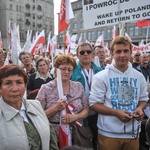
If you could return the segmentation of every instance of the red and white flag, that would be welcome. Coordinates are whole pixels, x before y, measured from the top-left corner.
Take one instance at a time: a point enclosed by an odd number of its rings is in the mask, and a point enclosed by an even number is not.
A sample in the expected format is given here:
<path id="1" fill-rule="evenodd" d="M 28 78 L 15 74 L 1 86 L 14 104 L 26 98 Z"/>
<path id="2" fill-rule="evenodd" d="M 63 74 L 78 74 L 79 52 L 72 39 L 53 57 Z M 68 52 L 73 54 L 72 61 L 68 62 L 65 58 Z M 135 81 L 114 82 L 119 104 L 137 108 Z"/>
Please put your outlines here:
<path id="1" fill-rule="evenodd" d="M 59 148 L 62 149 L 64 147 L 72 144 L 71 141 L 71 135 L 70 131 L 69 124 L 66 124 L 62 123 L 61 118 L 61 116 L 66 114 L 67 112 L 67 110 L 65 109 L 61 111 L 60 114 L 60 119 L 59 134 Z M 66 98 L 64 97 L 62 84 L 61 73 L 60 69 L 57 69 L 57 85 L 59 96 L 59 98 L 64 98 L 62 99 Z"/>
<path id="2" fill-rule="evenodd" d="M 2 42 L 1 30 L 0 33 L 0 47 L 1 49 L 3 45 Z"/>
<path id="3" fill-rule="evenodd" d="M 58 33 L 59 33 L 68 28 L 70 19 L 74 18 L 74 16 L 70 0 L 61 0 L 60 13 L 59 18 Z"/>
<path id="4" fill-rule="evenodd" d="M 8 28 L 8 34 L 10 37 L 11 33 L 11 23 L 9 19 Z"/>
<path id="5" fill-rule="evenodd" d="M 49 57 L 51 54 L 51 31 L 48 36 L 47 45 L 47 47 L 46 52 Z"/>
<path id="6" fill-rule="evenodd" d="M 95 46 L 102 45 L 100 46 L 104 46 L 104 39 L 103 35 L 104 34 L 100 35 L 97 39 L 95 43 Z"/>
<path id="7" fill-rule="evenodd" d="M 45 34 L 43 29 L 41 32 L 37 37 L 31 47 L 29 51 L 32 55 L 34 55 L 35 49 L 38 44 L 45 44 Z"/>
<path id="8" fill-rule="evenodd" d="M 70 44 L 70 42 L 71 38 L 68 30 L 66 33 L 66 35 L 64 35 L 64 40 L 65 46 L 71 45 Z"/>
<path id="9" fill-rule="evenodd" d="M 115 24 L 113 28 L 112 39 L 116 39 L 114 38 L 118 35 L 116 29 L 116 27 Z"/>

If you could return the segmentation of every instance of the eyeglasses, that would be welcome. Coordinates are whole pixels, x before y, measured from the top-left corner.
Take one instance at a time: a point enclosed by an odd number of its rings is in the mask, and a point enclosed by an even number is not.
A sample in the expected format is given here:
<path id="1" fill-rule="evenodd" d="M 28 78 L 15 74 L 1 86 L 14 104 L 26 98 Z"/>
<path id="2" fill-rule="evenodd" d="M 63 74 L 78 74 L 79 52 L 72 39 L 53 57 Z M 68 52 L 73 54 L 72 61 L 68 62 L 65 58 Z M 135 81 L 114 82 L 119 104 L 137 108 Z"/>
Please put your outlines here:
<path id="1" fill-rule="evenodd" d="M 81 54 L 79 55 L 84 55 L 86 51 L 87 54 L 91 54 L 93 52 L 90 50 L 86 50 L 78 52 Z"/>
<path id="2" fill-rule="evenodd" d="M 73 71 L 73 69 L 69 68 L 59 68 L 60 70 L 64 72 L 68 71 L 69 73 Z"/>
<path id="3" fill-rule="evenodd" d="M 140 54 L 136 54 L 138 55 L 134 55 L 136 56 L 140 56 Z"/>

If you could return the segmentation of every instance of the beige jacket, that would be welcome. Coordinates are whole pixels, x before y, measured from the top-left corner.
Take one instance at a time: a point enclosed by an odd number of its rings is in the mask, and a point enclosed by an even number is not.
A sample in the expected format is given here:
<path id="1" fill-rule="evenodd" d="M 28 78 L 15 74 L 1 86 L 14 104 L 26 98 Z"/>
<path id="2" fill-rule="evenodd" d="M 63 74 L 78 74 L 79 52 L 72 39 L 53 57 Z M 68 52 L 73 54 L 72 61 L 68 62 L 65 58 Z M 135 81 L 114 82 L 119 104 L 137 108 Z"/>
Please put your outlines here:
<path id="1" fill-rule="evenodd" d="M 3 98 L 0 98 L 0 150 L 29 150 L 29 147 L 28 140 L 25 127 L 21 116 L 19 112 L 16 112 L 16 110 L 12 108 L 6 103 L 4 102 Z M 49 122 L 39 102 L 35 100 L 23 100 L 24 106 L 25 104 L 27 114 L 28 116 L 31 120 L 38 132 L 41 138 L 42 146 L 42 150 L 49 150 L 50 130 L 49 126 Z"/>

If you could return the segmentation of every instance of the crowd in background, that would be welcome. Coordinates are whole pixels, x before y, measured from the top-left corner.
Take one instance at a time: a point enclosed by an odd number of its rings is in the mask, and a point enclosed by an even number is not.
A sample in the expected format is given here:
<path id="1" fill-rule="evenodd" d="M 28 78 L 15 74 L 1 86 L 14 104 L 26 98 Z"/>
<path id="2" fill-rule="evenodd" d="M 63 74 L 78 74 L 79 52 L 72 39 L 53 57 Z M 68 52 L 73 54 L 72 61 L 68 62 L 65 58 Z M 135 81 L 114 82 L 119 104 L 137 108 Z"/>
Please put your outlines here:
<path id="1" fill-rule="evenodd" d="M 144 89 L 140 89 L 138 97 L 139 101 L 136 105 L 137 109 L 138 107 L 142 108 L 137 110 L 136 109 L 132 110 L 137 113 L 138 117 L 134 116 L 138 121 L 142 119 L 141 116 L 145 119 L 148 117 L 142 113 L 141 110 L 145 109 L 145 104 L 148 100 L 145 89 L 143 84 L 150 84 L 150 53 L 142 53 L 138 51 L 133 53 L 131 51 L 130 43 L 126 37 L 121 37 L 124 39 L 119 39 L 122 43 L 115 41 L 110 50 L 110 56 L 106 55 L 104 47 L 100 45 L 93 47 L 88 43 L 82 43 L 77 46 L 76 54 L 58 54 L 54 59 L 54 67 L 50 57 L 37 54 L 33 56 L 29 53 L 25 51 L 21 52 L 18 59 L 21 61 L 21 66 L 26 73 L 27 77 L 21 78 L 20 80 L 24 83 L 24 89 L 22 93 L 26 91 L 26 99 L 34 99 L 41 103 L 35 104 L 35 109 L 41 104 L 39 112 L 43 107 L 42 116 L 47 122 L 46 117 L 47 117 L 50 124 L 50 129 L 54 129 L 55 133 L 52 139 L 59 144 L 59 133 L 58 127 L 60 123 L 60 112 L 70 104 L 72 104 L 76 107 L 73 111 L 74 114 L 68 113 L 61 117 L 63 123 L 69 123 L 78 121 L 83 125 L 90 127 L 93 134 L 93 150 L 106 150 L 108 149 L 100 144 L 108 136 L 109 140 L 103 143 L 111 146 L 115 145 L 111 139 L 112 137 L 117 141 L 120 137 L 123 138 L 130 139 L 128 135 L 128 122 L 132 122 L 132 117 L 131 113 L 127 118 L 124 113 L 125 120 L 123 119 L 123 112 L 119 112 L 116 116 L 114 113 L 107 113 L 112 111 L 101 106 L 97 105 L 97 103 L 105 104 L 105 101 L 100 101 L 100 99 L 106 100 L 106 106 L 110 107 L 110 95 L 107 88 L 114 88 L 108 86 L 108 82 L 114 77 L 119 78 L 125 74 L 125 76 L 133 78 L 136 74 L 139 81 L 137 81 L 138 86 Z M 40 140 L 39 149 L 44 147 L 43 142 L 51 142 L 50 137 L 46 134 L 48 138 L 47 141 L 39 134 L 43 131 L 40 131 L 30 116 L 30 114 L 27 114 L 26 119 L 32 126 L 30 127 L 38 136 L 42 140 L 36 139 L 38 143 Z M 148 150 L 149 146 L 146 140 L 145 127 L 145 123 L 143 120 L 140 136 L 139 150 Z M 65 96 L 65 100 L 59 98 L 57 87 L 57 77 L 56 68 L 60 68 L 62 79 L 63 91 Z M 118 136 L 108 133 L 112 130 L 111 125 L 115 122 L 122 126 L 126 131 Z M 6 50 L 0 49 L 0 68 L 4 68 L 6 56 L 11 54 Z M 123 71 L 119 62 L 119 55 L 127 63 Z M 20 77 L 20 74 L 16 73 L 10 73 L 7 77 L 16 75 Z M 29 134 L 28 127 L 25 122 L 26 133 Z M 2 100 L 5 101 L 5 95 L 4 96 L 1 89 Z M 0 80 L 0 86 L 4 85 L 2 84 L 5 77 Z M 128 84 L 118 81 L 119 87 L 123 84 Z M 46 132 L 50 132 L 47 124 L 44 126 L 48 128 Z M 13 64 L 10 58 L 9 60 L 9 65 Z M 13 83 L 13 79 L 18 83 L 17 79 L 10 78 Z M 59 145 L 54 144 L 55 149 L 57 149 Z M 129 65 L 132 72 L 131 74 L 128 69 Z M 133 148 L 137 141 L 133 141 Z M 1 135 L 0 137 L 0 146 L 2 142 Z M 22 81 L 28 77 L 28 81 Z M 106 124 L 105 117 L 107 120 L 109 125 Z M 133 85 L 130 80 L 130 86 L 134 86 Z M 10 138 L 9 140 L 10 144 L 12 142 Z M 17 126 L 17 122 L 13 124 Z M 41 123 L 43 127 L 45 123 Z M 97 124 L 97 121 L 102 123 Z M 112 84 L 115 84 L 112 80 Z M 119 141 L 119 144 L 123 141 Z M 50 147 L 47 144 L 46 147 Z M 20 100 L 24 97 L 22 96 Z M 123 125 L 120 123 L 123 122 Z M 110 67 L 114 66 L 114 68 Z M 35 136 L 31 138 L 35 138 Z"/>

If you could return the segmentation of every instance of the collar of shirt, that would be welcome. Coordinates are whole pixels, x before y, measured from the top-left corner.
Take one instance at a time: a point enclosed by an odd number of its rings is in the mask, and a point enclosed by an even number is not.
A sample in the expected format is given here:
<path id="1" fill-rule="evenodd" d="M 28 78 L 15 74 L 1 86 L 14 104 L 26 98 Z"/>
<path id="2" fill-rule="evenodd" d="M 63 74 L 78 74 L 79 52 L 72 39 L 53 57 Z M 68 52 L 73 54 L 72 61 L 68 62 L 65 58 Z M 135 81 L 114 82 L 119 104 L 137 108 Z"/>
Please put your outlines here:
<path id="1" fill-rule="evenodd" d="M 26 113 L 26 109 L 24 103 L 22 102 L 21 108 L 22 109 L 18 110 L 14 108 L 17 112 L 19 112 L 22 117 L 24 121 L 28 122 L 28 119 Z"/>
<path id="2" fill-rule="evenodd" d="M 37 72 L 36 75 L 35 79 L 39 79 L 37 78 L 43 79 L 47 79 L 48 77 L 51 78 L 52 78 L 52 77 L 49 72 L 47 74 L 45 78 L 43 76 L 42 78 L 39 72 Z"/>

